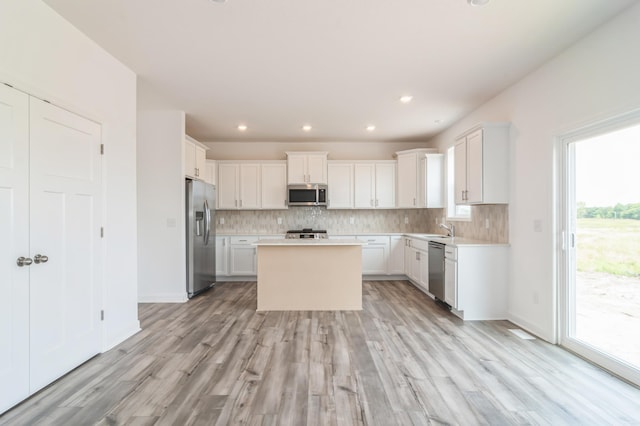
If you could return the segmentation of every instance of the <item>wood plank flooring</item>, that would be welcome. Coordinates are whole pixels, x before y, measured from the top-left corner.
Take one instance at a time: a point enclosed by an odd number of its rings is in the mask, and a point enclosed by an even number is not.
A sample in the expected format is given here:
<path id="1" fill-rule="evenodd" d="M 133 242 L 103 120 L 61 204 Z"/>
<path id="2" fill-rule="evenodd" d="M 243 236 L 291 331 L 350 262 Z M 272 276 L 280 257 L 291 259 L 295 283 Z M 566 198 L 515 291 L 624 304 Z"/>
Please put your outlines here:
<path id="1" fill-rule="evenodd" d="M 370 425 L 581 424 L 640 424 L 640 391 L 561 349 L 538 340 L 523 340 L 507 330 L 516 326 L 505 321 L 463 323 L 405 281 L 364 282 L 364 310 L 359 312 L 256 312 L 256 283 L 220 283 L 216 288 L 183 304 L 140 304 L 142 331 L 107 353 L 99 355 L 1 417 L 1 425 L 218 425 L 237 424 L 260 425 Z"/>

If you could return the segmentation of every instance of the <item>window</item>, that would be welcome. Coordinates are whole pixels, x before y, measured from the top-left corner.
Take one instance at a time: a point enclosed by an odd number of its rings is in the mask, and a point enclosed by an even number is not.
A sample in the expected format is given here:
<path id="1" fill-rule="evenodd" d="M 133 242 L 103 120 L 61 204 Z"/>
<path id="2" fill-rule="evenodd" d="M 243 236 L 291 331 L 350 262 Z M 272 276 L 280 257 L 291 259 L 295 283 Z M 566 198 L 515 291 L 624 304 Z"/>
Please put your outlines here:
<path id="1" fill-rule="evenodd" d="M 471 221 L 471 206 L 463 205 L 455 205 L 455 189 L 454 182 L 455 178 L 454 159 L 454 146 L 448 148 L 446 157 L 447 159 L 446 175 L 447 187 L 447 220 L 454 220 Z"/>

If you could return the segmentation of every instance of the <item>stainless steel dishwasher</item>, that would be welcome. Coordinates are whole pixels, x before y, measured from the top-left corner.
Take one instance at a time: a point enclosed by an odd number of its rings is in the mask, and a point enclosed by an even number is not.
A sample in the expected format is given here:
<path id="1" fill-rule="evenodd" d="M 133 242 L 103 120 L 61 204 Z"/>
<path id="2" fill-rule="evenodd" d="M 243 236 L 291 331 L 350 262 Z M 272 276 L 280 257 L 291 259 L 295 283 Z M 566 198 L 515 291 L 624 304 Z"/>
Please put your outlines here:
<path id="1" fill-rule="evenodd" d="M 444 301 L 445 299 L 445 244 L 432 241 L 430 241 L 428 245 L 428 260 L 429 270 L 428 274 L 429 278 L 429 292 L 434 295 L 437 300 Z"/>

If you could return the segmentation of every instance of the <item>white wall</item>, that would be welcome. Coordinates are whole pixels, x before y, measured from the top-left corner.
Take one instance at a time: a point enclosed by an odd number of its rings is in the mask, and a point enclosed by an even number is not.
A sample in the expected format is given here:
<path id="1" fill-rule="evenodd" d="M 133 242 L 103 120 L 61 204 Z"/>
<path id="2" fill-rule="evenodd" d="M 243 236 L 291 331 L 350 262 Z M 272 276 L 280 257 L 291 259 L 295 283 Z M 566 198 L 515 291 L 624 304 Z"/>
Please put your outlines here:
<path id="1" fill-rule="evenodd" d="M 637 51 L 640 38 L 640 5 L 636 5 L 579 42 L 436 137 L 429 145 L 443 149 L 452 144 L 455 137 L 479 121 L 510 121 L 512 125 L 511 170 L 510 228 L 509 232 L 511 245 L 509 311 L 512 320 L 549 341 L 556 340 L 556 282 L 554 266 L 555 248 L 554 214 L 556 206 L 555 193 L 555 138 L 572 129 L 640 107 L 640 56 Z M 535 220 L 542 220 L 542 232 L 534 232 Z"/>
<path id="2" fill-rule="evenodd" d="M 129 70 L 39 0 L 0 1 L 0 81 L 101 123 L 106 150 L 105 161 L 105 224 L 104 299 L 105 321 L 103 346 L 106 350 L 139 330 L 137 311 L 136 195 L 136 76 Z"/>
<path id="3" fill-rule="evenodd" d="M 341 142 L 334 142 L 205 142 L 206 146 L 210 148 L 207 152 L 207 158 L 218 160 L 286 160 L 286 151 L 325 151 L 329 153 L 329 160 L 392 160 L 395 152 L 402 150 L 427 147 L 425 142 Z"/>
<path id="4" fill-rule="evenodd" d="M 184 204 L 183 140 L 185 133 L 185 114 L 181 111 L 138 111 L 138 253 L 139 265 L 138 276 L 139 302 L 183 302 L 187 300 L 185 251 Z"/>

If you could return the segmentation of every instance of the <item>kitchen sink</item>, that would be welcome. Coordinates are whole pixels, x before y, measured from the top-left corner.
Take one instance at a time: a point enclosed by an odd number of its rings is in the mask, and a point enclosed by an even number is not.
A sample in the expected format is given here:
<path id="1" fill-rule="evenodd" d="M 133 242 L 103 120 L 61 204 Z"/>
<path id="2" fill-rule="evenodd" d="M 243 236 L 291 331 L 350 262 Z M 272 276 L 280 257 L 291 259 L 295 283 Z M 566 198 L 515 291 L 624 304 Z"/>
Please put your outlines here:
<path id="1" fill-rule="evenodd" d="M 443 238 L 441 239 L 452 238 L 450 237 L 445 235 L 437 234 L 420 234 L 420 236 L 427 238 Z"/>

